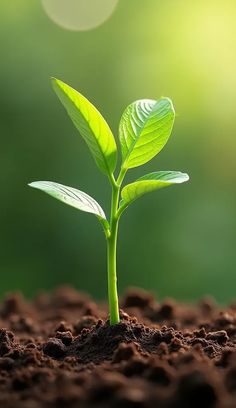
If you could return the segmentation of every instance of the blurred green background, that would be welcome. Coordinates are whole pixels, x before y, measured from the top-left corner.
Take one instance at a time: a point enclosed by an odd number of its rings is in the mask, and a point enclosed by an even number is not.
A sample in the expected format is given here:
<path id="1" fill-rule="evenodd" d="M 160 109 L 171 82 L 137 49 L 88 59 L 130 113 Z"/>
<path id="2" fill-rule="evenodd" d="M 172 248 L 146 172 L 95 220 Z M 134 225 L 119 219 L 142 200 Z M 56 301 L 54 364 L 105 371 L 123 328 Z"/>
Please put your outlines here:
<path id="1" fill-rule="evenodd" d="M 110 188 L 106 179 L 98 170 L 85 144 L 70 121 L 50 87 L 49 76 L 56 76 L 79 90 L 89 98 L 103 114 L 116 134 L 121 113 L 128 104 L 137 98 L 157 98 L 162 95 L 172 97 L 178 116 L 171 139 L 162 152 L 147 165 L 130 171 L 128 181 L 153 170 L 179 170 L 188 172 L 192 178 L 190 183 L 151 194 L 137 201 L 126 212 L 121 221 L 118 254 L 119 290 L 121 294 L 127 286 L 138 286 L 155 291 L 159 297 L 172 296 L 176 298 L 193 300 L 205 294 L 212 294 L 219 301 L 228 301 L 236 296 L 236 96 L 236 0 L 200 0 L 196 2 L 185 0 L 121 0 L 113 16 L 99 28 L 85 32 L 66 31 L 56 25 L 46 16 L 40 1 L 24 0 L 18 1 L 2 0 L 0 7 L 0 133 L 1 137 L 0 160 L 1 197 L 0 202 L 0 251 L 1 293 L 17 289 L 21 290 L 27 295 L 32 295 L 40 289 L 50 289 L 62 283 L 68 283 L 99 298 L 106 298 L 106 258 L 105 241 L 99 224 L 91 215 L 78 212 L 26 186 L 32 180 L 53 180 L 82 189 L 96 198 L 107 212 L 109 208 Z"/>

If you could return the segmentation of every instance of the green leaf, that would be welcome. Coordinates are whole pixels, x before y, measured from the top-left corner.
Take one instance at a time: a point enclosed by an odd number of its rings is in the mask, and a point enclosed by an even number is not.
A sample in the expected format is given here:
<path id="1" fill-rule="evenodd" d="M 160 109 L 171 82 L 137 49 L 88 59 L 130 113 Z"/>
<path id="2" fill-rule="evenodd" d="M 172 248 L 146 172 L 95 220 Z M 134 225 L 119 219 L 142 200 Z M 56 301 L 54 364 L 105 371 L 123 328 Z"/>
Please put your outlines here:
<path id="1" fill-rule="evenodd" d="M 37 181 L 29 184 L 32 187 L 43 191 L 46 193 L 70 206 L 74 207 L 82 211 L 91 213 L 96 215 L 99 219 L 106 220 L 106 217 L 104 212 L 100 205 L 93 198 L 87 194 L 81 191 L 74 188 L 59 184 L 54 182 L 46 181 Z"/>
<path id="2" fill-rule="evenodd" d="M 176 171 L 160 171 L 158 172 L 154 172 L 146 175 L 140 178 L 136 181 L 130 184 L 126 185 L 123 189 L 121 193 L 122 200 L 120 205 L 126 207 L 133 201 L 147 193 L 166 187 L 176 184 L 180 184 L 189 180 L 189 176 L 185 173 L 183 173 Z"/>
<path id="3" fill-rule="evenodd" d="M 53 87 L 62 104 L 63 104 L 74 124 L 87 144 L 92 154 L 99 169 L 105 174 L 109 176 L 113 173 L 116 165 L 117 155 L 117 149 L 114 137 L 110 128 L 105 120 L 96 108 L 82 95 L 74 89 L 58 79 L 53 78 L 52 81 Z"/>
<path id="4" fill-rule="evenodd" d="M 160 152 L 168 140 L 172 130 L 175 116 L 175 112 L 171 100 L 167 98 L 162 98 L 158 101 L 146 99 L 136 101 L 127 107 L 121 118 L 119 129 L 119 136 L 122 153 L 122 164 L 124 169 L 133 168 L 142 165 L 151 160 L 154 156 Z"/>

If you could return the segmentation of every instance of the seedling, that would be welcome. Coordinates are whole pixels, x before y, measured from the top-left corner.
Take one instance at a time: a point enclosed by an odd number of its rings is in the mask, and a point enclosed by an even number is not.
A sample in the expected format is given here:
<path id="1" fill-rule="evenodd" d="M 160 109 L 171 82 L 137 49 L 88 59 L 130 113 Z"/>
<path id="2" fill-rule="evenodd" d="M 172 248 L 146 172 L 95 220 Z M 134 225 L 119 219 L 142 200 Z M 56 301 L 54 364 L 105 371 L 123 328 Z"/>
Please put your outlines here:
<path id="1" fill-rule="evenodd" d="M 175 112 L 171 100 L 163 97 L 157 101 L 148 99 L 138 100 L 128 106 L 121 117 L 119 128 L 119 139 L 121 150 L 121 164 L 118 176 L 114 176 L 117 160 L 117 146 L 111 130 L 106 121 L 94 106 L 81 94 L 60 80 L 52 78 L 52 84 L 56 93 L 76 127 L 85 141 L 100 171 L 107 176 L 112 188 L 110 217 L 108 221 L 103 210 L 96 200 L 87 194 L 74 188 L 48 181 L 37 181 L 28 185 L 41 190 L 61 201 L 80 210 L 94 214 L 101 223 L 106 237 L 107 247 L 108 291 L 110 321 L 111 325 L 119 323 L 119 308 L 117 290 L 117 274 L 116 270 L 117 238 L 120 217 L 128 206 L 138 198 L 147 193 L 169 186 L 190 180 L 187 174 L 176 171 L 159 171 L 150 173 L 127 185 L 122 190 L 122 184 L 128 170 L 146 163 L 159 153 L 168 141 L 172 130 L 175 117 Z"/>

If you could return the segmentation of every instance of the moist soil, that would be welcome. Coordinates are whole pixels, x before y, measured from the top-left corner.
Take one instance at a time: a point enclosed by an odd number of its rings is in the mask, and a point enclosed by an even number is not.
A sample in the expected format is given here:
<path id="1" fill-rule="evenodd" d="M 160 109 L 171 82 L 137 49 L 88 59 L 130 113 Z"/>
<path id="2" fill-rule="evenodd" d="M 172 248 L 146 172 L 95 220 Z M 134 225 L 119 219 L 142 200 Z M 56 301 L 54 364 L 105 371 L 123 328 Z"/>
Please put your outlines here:
<path id="1" fill-rule="evenodd" d="M 218 306 L 210 299 L 204 299 L 195 305 L 180 304 L 170 300 L 158 302 L 152 294 L 136 289 L 129 290 L 121 301 L 121 321 L 118 325 L 110 326 L 107 317 L 106 305 L 96 304 L 91 298 L 68 287 L 56 289 L 52 294 L 41 293 L 33 302 L 28 302 L 19 294 L 8 295 L 0 305 L 0 407 L 9 408 L 86 408 L 93 407 L 104 408 L 108 407 L 137 408 L 196 408 L 201 407 L 236 408 L 236 304 L 224 308 Z"/>

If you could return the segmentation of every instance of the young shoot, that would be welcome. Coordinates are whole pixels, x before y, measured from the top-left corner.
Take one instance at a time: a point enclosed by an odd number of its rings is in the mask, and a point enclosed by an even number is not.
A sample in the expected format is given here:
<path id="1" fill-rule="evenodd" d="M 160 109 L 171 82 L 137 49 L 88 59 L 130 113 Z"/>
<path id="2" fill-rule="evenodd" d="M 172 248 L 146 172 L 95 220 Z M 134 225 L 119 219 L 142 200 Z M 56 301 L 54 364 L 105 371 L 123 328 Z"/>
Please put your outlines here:
<path id="1" fill-rule="evenodd" d="M 121 150 L 121 165 L 117 177 L 114 174 L 117 162 L 117 148 L 115 139 L 109 126 L 97 109 L 81 94 L 60 80 L 52 78 L 52 84 L 56 93 L 78 131 L 86 143 L 100 171 L 107 176 L 111 186 L 111 207 L 109 220 L 96 200 L 87 194 L 77 189 L 49 181 L 37 181 L 28 185 L 43 191 L 61 201 L 80 210 L 94 214 L 102 225 L 107 244 L 107 262 L 109 307 L 110 325 L 119 324 L 119 306 L 118 302 L 116 261 L 117 257 L 117 240 L 119 221 L 124 211 L 133 201 L 147 193 L 169 186 L 185 182 L 189 180 L 188 174 L 177 171 L 156 171 L 145 175 L 133 182 L 122 187 L 125 176 L 128 170 L 146 163 L 159 153 L 168 141 L 174 124 L 175 113 L 171 99 L 164 97 L 158 100 L 144 99 L 136 101 L 128 106 L 121 117 L 119 128 L 119 139 Z"/>

